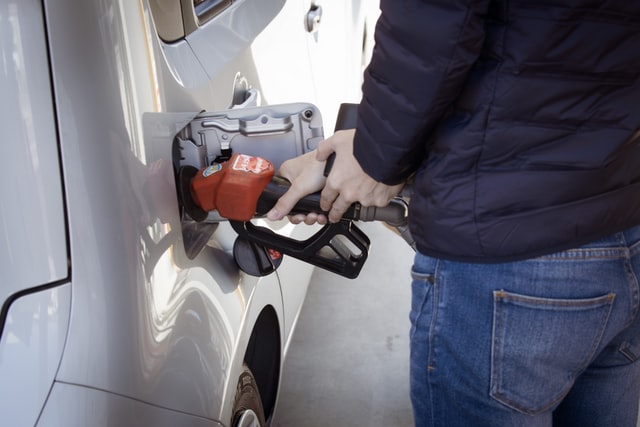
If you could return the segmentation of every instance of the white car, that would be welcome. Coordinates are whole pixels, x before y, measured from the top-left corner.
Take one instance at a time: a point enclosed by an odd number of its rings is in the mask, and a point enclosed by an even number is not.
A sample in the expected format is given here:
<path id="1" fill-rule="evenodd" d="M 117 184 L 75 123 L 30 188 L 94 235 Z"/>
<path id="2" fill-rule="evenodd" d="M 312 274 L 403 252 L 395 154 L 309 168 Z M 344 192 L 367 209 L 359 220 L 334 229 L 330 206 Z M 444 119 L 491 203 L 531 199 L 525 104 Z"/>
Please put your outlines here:
<path id="1" fill-rule="evenodd" d="M 8 427 L 31 426 L 79 427 L 92 426 L 261 426 L 273 419 L 284 358 L 312 272 L 312 265 L 287 256 L 276 272 L 259 278 L 240 272 L 232 252 L 236 234 L 227 222 L 215 217 L 196 222 L 183 212 L 176 185 L 176 142 L 195 117 L 224 111 L 306 103 L 322 111 L 324 133 L 331 132 L 340 102 L 359 101 L 361 69 L 374 23 L 369 17 L 370 1 L 331 0 L 0 0 L 0 125 L 3 153 L 0 159 L 0 424 Z M 268 225 L 285 236 L 306 232 L 284 221 Z"/>

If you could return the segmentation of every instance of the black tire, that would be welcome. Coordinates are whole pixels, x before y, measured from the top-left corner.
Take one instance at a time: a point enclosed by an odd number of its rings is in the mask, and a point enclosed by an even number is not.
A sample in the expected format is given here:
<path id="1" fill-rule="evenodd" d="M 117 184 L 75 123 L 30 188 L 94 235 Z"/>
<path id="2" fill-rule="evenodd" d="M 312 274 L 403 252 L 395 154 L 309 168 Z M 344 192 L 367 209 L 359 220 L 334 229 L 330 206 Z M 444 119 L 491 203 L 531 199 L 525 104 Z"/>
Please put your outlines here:
<path id="1" fill-rule="evenodd" d="M 262 403 L 257 385 L 252 373 L 248 366 L 245 364 L 239 376 L 236 394 L 233 405 L 231 427 L 263 427 L 266 425 Z"/>

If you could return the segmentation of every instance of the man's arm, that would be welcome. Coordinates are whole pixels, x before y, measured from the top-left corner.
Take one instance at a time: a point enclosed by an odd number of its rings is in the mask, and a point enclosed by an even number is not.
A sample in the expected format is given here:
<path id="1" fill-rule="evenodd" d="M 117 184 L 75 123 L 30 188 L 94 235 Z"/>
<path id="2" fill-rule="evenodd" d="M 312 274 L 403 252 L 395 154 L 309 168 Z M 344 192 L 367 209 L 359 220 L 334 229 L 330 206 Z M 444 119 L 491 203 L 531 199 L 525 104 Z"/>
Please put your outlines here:
<path id="1" fill-rule="evenodd" d="M 490 0 L 465 1 L 459 0 L 381 0 L 381 15 L 375 30 L 375 44 L 372 59 L 364 74 L 363 97 L 359 107 L 357 131 L 354 142 L 354 155 L 366 173 L 376 180 L 388 184 L 403 182 L 419 165 L 426 155 L 425 144 L 462 89 L 469 71 L 479 56 L 484 40 L 485 17 L 489 6 Z"/>

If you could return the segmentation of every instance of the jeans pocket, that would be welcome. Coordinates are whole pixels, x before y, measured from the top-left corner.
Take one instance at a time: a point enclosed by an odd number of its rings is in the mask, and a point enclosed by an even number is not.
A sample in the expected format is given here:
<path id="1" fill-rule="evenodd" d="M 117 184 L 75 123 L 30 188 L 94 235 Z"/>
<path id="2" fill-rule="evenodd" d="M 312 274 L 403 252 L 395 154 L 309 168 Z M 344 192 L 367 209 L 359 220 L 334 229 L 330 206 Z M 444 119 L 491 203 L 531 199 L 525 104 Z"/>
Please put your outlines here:
<path id="1" fill-rule="evenodd" d="M 435 282 L 435 276 L 438 263 L 437 259 L 423 255 L 418 252 L 415 257 L 411 271 L 412 283 L 412 292 L 410 318 L 411 324 L 410 335 L 411 339 L 416 338 L 416 334 L 421 335 L 420 339 L 426 339 L 430 324 L 432 304 L 428 303 L 432 300 L 432 295 Z"/>
<path id="2" fill-rule="evenodd" d="M 490 393 L 493 399 L 522 413 L 534 415 L 551 409 L 559 403 L 570 390 L 576 378 L 589 364 L 596 353 L 613 304 L 614 294 L 586 299 L 556 299 L 532 297 L 500 291 L 494 291 L 494 316 L 492 350 L 492 367 Z"/>
<path id="3" fill-rule="evenodd" d="M 428 325 L 429 325 L 431 312 L 430 310 L 431 306 L 429 303 L 433 288 L 434 282 L 434 275 L 430 273 L 417 272 L 414 268 L 411 273 L 412 279 L 412 292 L 410 316 L 411 325 L 410 334 L 410 338 L 416 338 L 416 334 L 421 331 L 423 336 L 429 330 Z"/>

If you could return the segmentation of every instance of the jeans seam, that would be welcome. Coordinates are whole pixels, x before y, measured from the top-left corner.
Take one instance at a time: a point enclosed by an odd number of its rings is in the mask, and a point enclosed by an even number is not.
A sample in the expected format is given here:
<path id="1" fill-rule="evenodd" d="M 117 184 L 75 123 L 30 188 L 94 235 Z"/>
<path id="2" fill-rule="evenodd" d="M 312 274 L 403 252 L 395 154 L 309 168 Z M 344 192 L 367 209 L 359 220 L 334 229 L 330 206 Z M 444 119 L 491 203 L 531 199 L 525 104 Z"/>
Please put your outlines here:
<path id="1" fill-rule="evenodd" d="M 563 262 L 569 260 L 574 260 L 587 261 L 591 260 L 595 261 L 622 258 L 628 258 L 630 252 L 629 248 L 623 247 L 613 247 L 611 248 L 595 248 L 573 249 L 553 254 L 545 255 L 532 259 L 532 261 L 539 260 Z"/>
<path id="2" fill-rule="evenodd" d="M 435 363 L 434 361 L 435 357 L 434 352 L 435 354 L 436 329 L 436 325 L 438 317 L 440 292 L 439 286 L 435 283 L 433 283 L 433 298 L 432 302 L 433 308 L 433 313 L 430 325 L 429 338 L 429 352 L 427 364 L 427 368 L 429 372 L 435 369 Z"/>
<path id="3" fill-rule="evenodd" d="M 427 363 L 427 385 L 429 389 L 430 407 L 434 408 L 433 393 L 433 374 L 435 370 L 435 353 L 436 329 L 436 324 L 438 319 L 440 300 L 440 291 L 441 280 L 438 280 L 439 269 L 441 261 L 439 259 L 436 263 L 433 273 L 433 281 L 429 283 L 432 286 L 433 296 L 432 300 L 433 310 L 429 334 L 429 351 Z M 435 414 L 433 410 L 431 413 L 432 416 L 431 425 L 435 425 Z"/>
<path id="4" fill-rule="evenodd" d="M 632 324 L 635 318 L 637 317 L 639 309 L 639 300 L 640 298 L 638 286 L 638 281 L 636 276 L 633 270 L 631 259 L 628 258 L 624 260 L 624 267 L 629 283 L 629 291 L 631 297 L 629 303 L 630 304 L 629 311 L 630 314 L 628 322 L 625 323 L 625 328 Z"/>
<path id="5" fill-rule="evenodd" d="M 498 337 L 497 331 L 501 328 L 503 323 L 502 316 L 503 311 L 502 306 L 498 304 L 499 294 L 500 291 L 494 291 L 494 307 L 493 314 L 494 318 L 492 332 L 492 340 L 494 344 L 491 346 L 490 373 L 490 379 L 489 386 L 490 390 L 489 395 L 493 395 L 498 396 L 499 394 L 498 386 L 501 382 L 501 374 L 499 369 L 497 369 L 496 356 L 496 352 L 502 345 L 502 337 Z"/>

